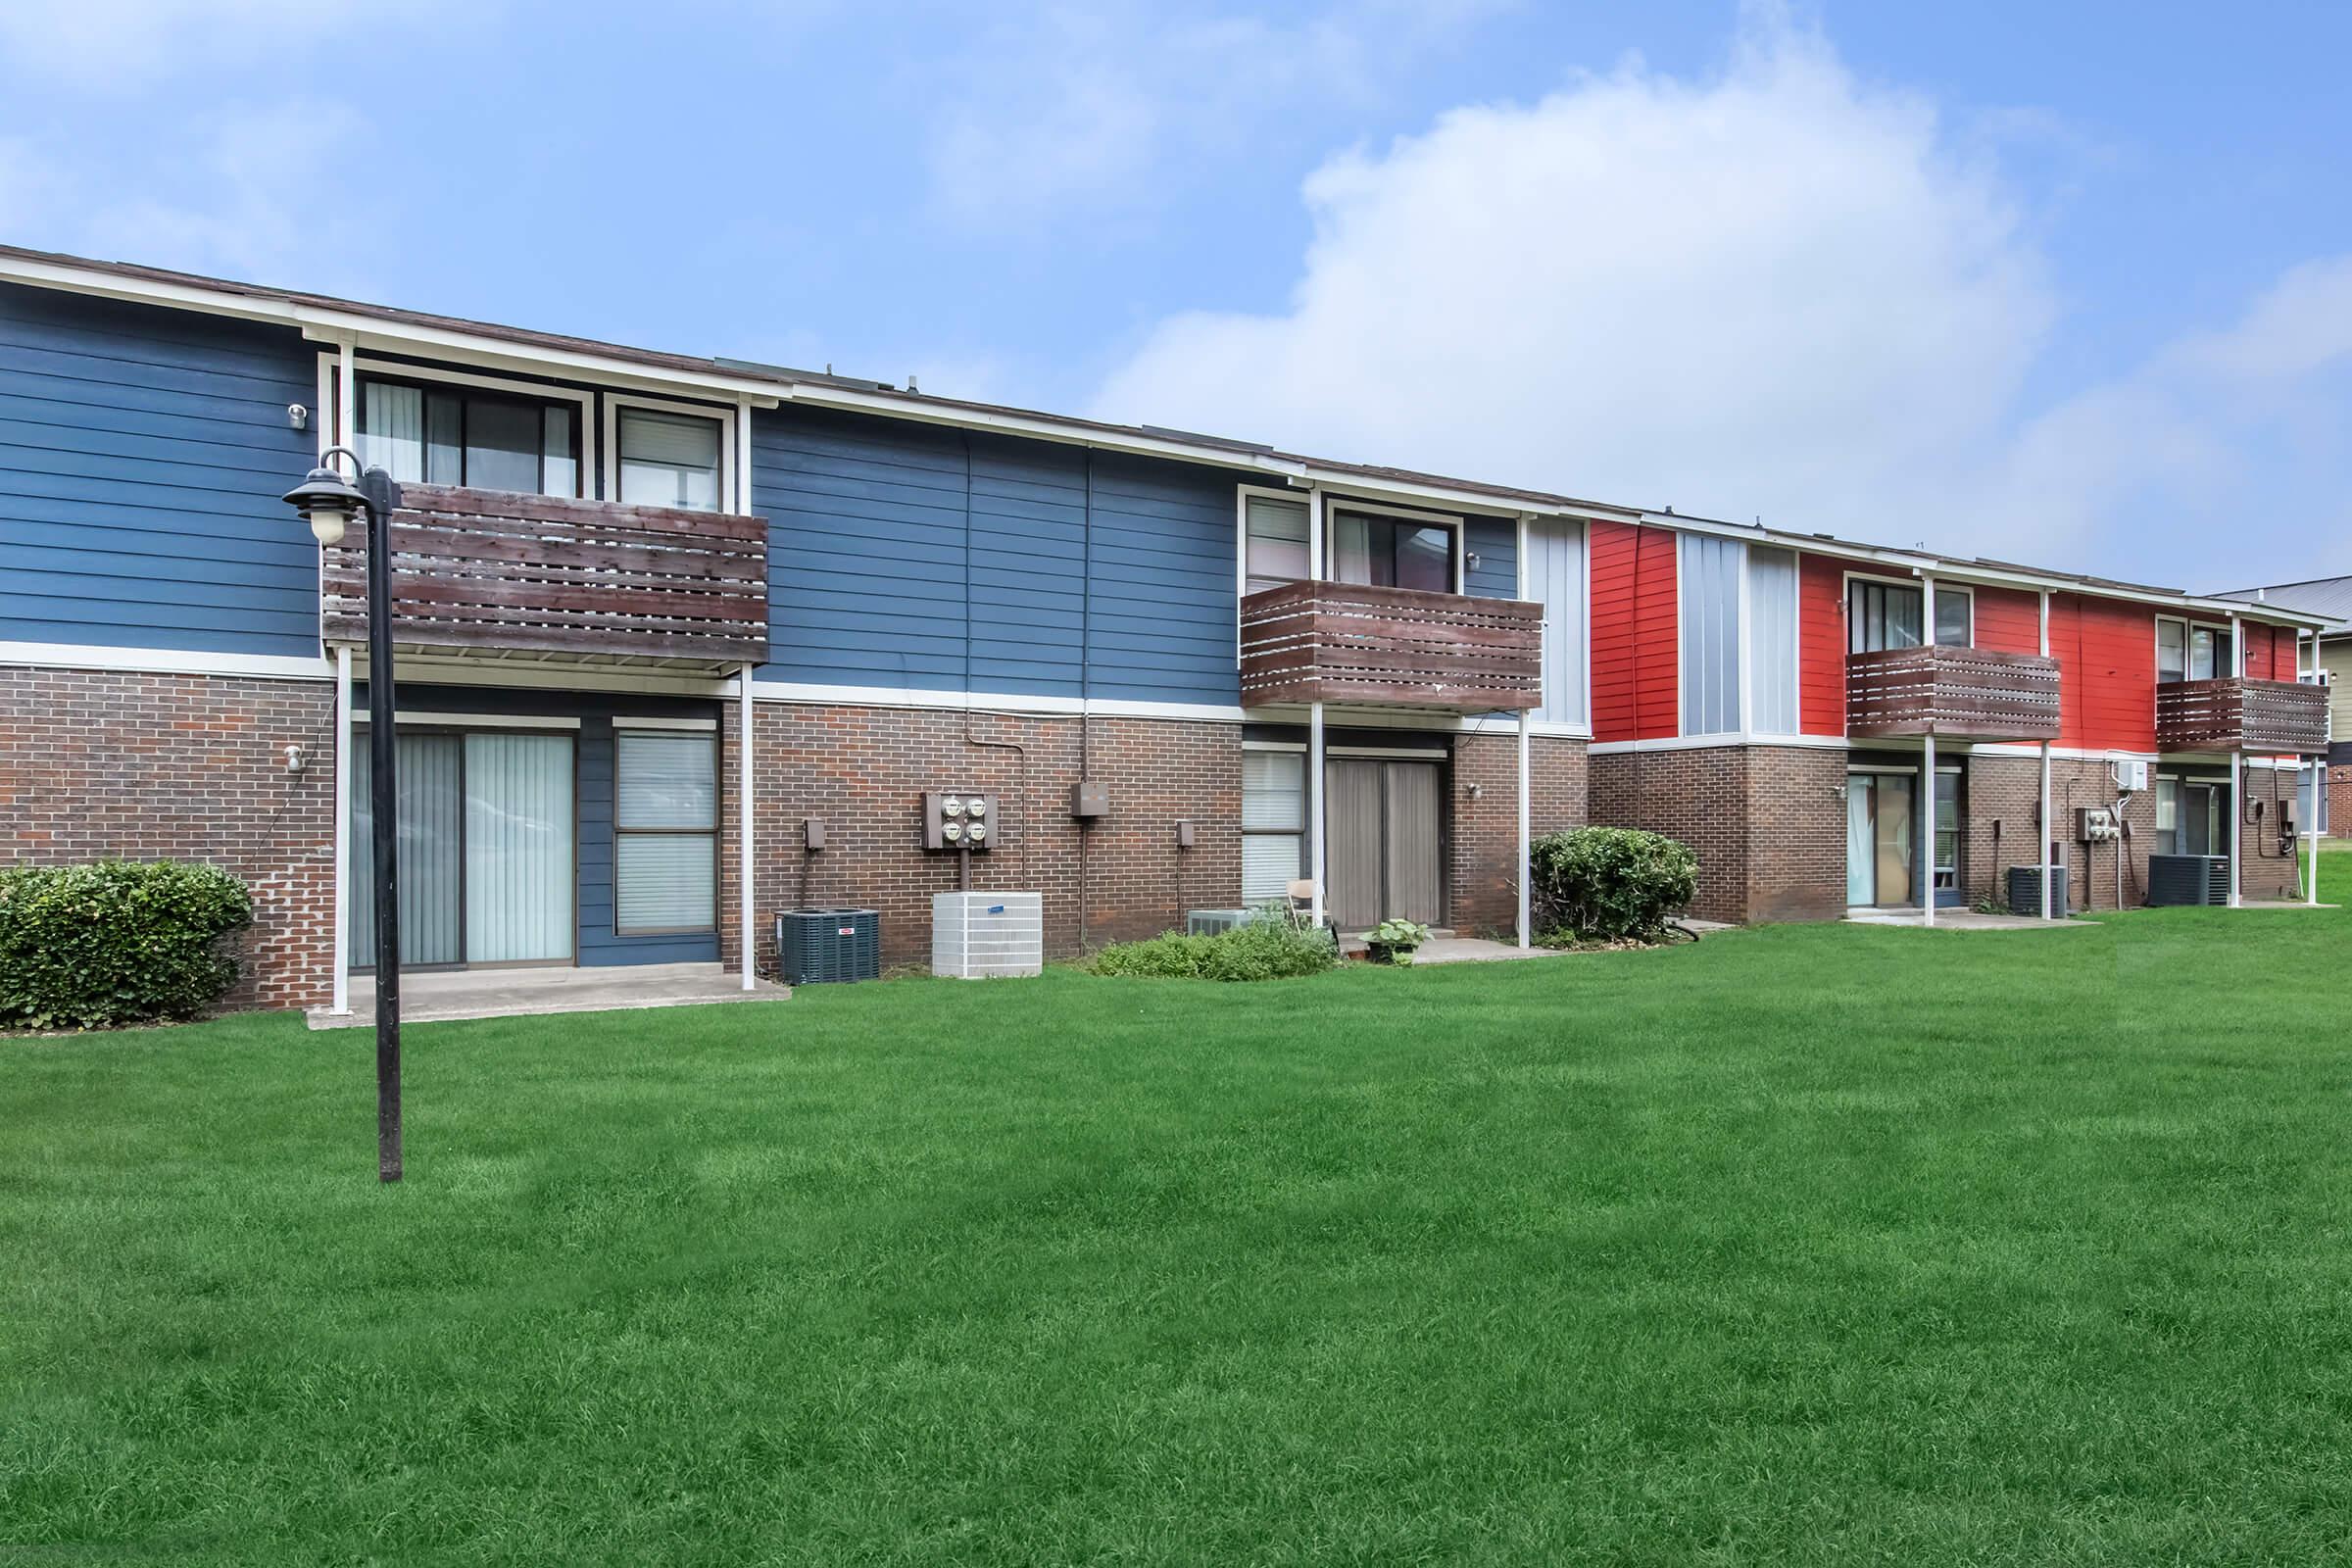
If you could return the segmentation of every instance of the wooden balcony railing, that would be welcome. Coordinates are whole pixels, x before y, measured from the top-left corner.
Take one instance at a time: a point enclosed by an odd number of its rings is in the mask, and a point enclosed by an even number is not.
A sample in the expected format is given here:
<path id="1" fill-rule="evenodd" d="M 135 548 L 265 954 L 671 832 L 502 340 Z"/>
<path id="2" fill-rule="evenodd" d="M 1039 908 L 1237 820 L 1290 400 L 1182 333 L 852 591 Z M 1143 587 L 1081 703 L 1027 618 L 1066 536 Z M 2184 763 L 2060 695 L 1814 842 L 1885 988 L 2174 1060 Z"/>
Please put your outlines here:
<path id="1" fill-rule="evenodd" d="M 2156 736 L 2160 751 L 2214 750 L 2277 755 L 2325 753 L 2328 747 L 2328 690 L 2322 685 L 2234 677 L 2159 684 L 2156 699 Z"/>
<path id="2" fill-rule="evenodd" d="M 559 656 L 585 661 L 717 665 L 765 662 L 769 604 L 765 521 L 760 517 L 409 483 L 391 528 L 393 631 L 399 647 L 445 653 Z M 341 543 L 327 550 L 322 578 L 322 633 L 329 642 L 366 640 L 366 536 L 357 517 Z"/>
<path id="3" fill-rule="evenodd" d="M 2056 739 L 2060 729 L 2060 666 L 2055 659 L 1966 648 L 1933 646 L 1849 654 L 1846 668 L 1847 733 L 1852 736 L 1933 735 L 1970 740 L 2008 741 Z"/>
<path id="4" fill-rule="evenodd" d="M 1542 706 L 1542 607 L 1537 604 L 1389 587 L 1303 580 L 1247 595 L 1241 602 L 1241 689 L 1244 706 L 1317 702 L 1436 709 L 1463 712 L 1524 710 Z"/>

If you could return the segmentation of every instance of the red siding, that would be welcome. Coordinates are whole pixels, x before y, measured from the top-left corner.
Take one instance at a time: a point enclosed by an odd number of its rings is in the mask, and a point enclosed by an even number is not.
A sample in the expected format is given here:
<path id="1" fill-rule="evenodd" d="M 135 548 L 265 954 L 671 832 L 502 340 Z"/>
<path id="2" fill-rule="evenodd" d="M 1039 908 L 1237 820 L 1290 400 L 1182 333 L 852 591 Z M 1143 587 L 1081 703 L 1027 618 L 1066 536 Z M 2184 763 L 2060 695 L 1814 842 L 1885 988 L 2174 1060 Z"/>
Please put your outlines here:
<path id="1" fill-rule="evenodd" d="M 2155 652 L 2154 611 L 2147 607 L 2070 594 L 2053 594 L 2051 604 L 2051 650 L 2062 665 L 2061 747 L 2154 752 Z"/>
<path id="2" fill-rule="evenodd" d="M 2032 655 L 2039 654 L 2039 597 L 2037 592 L 1978 586 L 1975 591 L 1975 612 L 1974 646 L 1990 651 Z"/>
<path id="3" fill-rule="evenodd" d="M 1673 737 L 1679 723 L 1676 535 L 1670 530 L 1595 521 L 1590 528 L 1592 719 L 1594 740 L 1601 742 Z"/>
<path id="4" fill-rule="evenodd" d="M 1799 603 L 1800 721 L 1805 734 L 1835 736 L 1844 734 L 1846 632 L 1843 606 L 1843 562 L 1836 558 L 1807 554 L 1800 559 Z"/>

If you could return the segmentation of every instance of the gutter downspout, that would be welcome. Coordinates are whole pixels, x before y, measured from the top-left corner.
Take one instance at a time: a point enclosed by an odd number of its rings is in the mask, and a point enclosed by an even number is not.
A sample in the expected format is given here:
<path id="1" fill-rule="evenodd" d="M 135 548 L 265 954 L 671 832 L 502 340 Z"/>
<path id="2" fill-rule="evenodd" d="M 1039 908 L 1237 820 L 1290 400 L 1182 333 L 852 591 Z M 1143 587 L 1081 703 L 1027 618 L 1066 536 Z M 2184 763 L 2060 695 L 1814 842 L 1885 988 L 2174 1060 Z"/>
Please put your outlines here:
<path id="1" fill-rule="evenodd" d="M 739 876 L 741 942 L 741 986 L 746 993 L 757 989 L 756 938 L 755 837 L 756 832 L 754 666 L 747 662 L 739 671 L 741 735 L 739 768 Z M 748 400 L 738 404 L 735 474 L 739 514 L 752 515 L 751 411 Z"/>

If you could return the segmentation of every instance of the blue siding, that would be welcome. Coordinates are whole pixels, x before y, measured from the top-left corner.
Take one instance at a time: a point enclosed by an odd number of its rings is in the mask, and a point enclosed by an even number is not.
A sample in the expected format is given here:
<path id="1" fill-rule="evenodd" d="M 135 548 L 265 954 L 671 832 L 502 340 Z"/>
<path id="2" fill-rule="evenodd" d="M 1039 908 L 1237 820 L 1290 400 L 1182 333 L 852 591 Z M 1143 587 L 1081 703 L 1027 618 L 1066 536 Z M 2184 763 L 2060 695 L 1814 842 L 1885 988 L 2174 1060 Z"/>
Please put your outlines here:
<path id="1" fill-rule="evenodd" d="M 1089 681 L 1095 696 L 1224 705 L 1239 701 L 1235 670 L 1234 487 L 1244 476 L 1209 466 L 1093 455 L 1082 449 L 789 407 L 754 415 L 754 506 L 770 519 L 773 658 L 766 678 L 816 684 L 1078 696 Z"/>
<path id="2" fill-rule="evenodd" d="M 0 283 L 0 639 L 314 657 L 318 651 L 316 547 L 280 497 L 315 462 L 316 433 L 291 428 L 285 407 L 317 402 L 315 351 L 291 329 Z"/>
<path id="3" fill-rule="evenodd" d="M 707 717 L 724 723 L 728 715 L 712 701 L 684 698 L 490 688 L 403 685 L 398 690 L 398 706 L 405 710 L 577 717 L 580 721 L 575 750 L 575 841 L 576 960 L 582 967 L 717 960 L 718 932 L 625 937 L 614 930 L 614 720 L 633 717 Z M 366 682 L 355 683 L 355 710 L 365 712 Z"/>
<path id="4" fill-rule="evenodd" d="M 1515 519 L 1472 516 L 1465 519 L 1465 551 L 1480 558 L 1475 567 L 1465 564 L 1464 587 L 1467 594 L 1475 597 L 1517 598 L 1517 525 Z"/>

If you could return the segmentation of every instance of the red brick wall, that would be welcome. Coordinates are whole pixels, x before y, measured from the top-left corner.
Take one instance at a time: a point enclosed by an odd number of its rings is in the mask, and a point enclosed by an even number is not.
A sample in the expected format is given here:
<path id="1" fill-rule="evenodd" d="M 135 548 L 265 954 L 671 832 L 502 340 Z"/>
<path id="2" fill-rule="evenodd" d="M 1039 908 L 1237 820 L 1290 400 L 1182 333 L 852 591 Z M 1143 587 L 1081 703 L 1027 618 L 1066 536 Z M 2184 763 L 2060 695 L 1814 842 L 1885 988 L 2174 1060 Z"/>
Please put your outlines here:
<path id="1" fill-rule="evenodd" d="M 220 865 L 248 881 L 256 904 L 256 923 L 237 942 L 241 976 L 230 1005 L 298 1006 L 324 1003 L 331 992 L 333 689 L 323 682 L 0 667 L 0 843 L 10 863 L 70 863 L 105 858 L 197 860 Z M 283 748 L 303 745 L 310 762 L 300 774 L 287 772 Z"/>
<path id="2" fill-rule="evenodd" d="M 1728 746 L 1597 755 L 1590 760 L 1592 819 L 1598 824 L 1640 827 L 1667 834 L 1690 846 L 1699 859 L 1698 891 L 1690 911 L 1701 919 L 1730 920 L 1838 918 L 1844 911 L 1844 808 L 1837 790 L 1844 782 L 1845 753 L 1836 748 Z"/>
<path id="3" fill-rule="evenodd" d="M 2332 765 L 2328 769 L 2328 786 L 2329 794 L 2329 837 L 2352 837 L 2352 766 Z"/>
<path id="4" fill-rule="evenodd" d="M 1506 939 L 1516 932 L 1518 880 L 1517 832 L 1517 754 L 1515 729 L 1495 734 L 1464 734 L 1456 739 L 1453 755 L 1449 880 L 1451 924 L 1461 934 Z M 1587 817 L 1586 744 L 1580 740 L 1535 735 L 1530 746 L 1530 838 L 1585 824 Z"/>
<path id="5" fill-rule="evenodd" d="M 880 910 L 886 963 L 928 961 L 931 895 L 957 887 L 957 857 L 919 848 L 919 797 L 926 788 L 982 788 L 999 797 L 1001 846 L 973 858 L 974 887 L 1042 892 L 1050 956 L 1081 952 L 1081 841 L 1085 859 L 1085 946 L 1148 936 L 1181 925 L 1185 909 L 1235 906 L 1240 897 L 1240 726 L 1228 723 L 1127 718 L 1092 719 L 1091 775 L 1108 787 L 1109 814 L 1083 828 L 1068 812 L 1071 785 L 1080 777 L 1078 718 L 979 714 L 948 711 L 766 704 L 757 706 L 758 891 L 761 962 L 769 960 L 764 923 L 778 908 L 844 904 Z M 1516 732 L 1458 736 L 1453 765 L 1449 917 L 1458 930 L 1508 931 L 1516 908 Z M 1539 736 L 1533 744 L 1535 832 L 1584 819 L 1583 742 Z M 725 737 L 722 899 L 726 962 L 735 963 L 735 715 L 730 711 Z M 811 816 L 827 823 L 827 849 L 807 852 L 802 823 Z M 1195 822 L 1195 848 L 1176 849 L 1176 820 Z"/>

